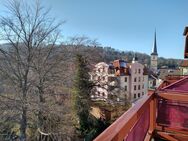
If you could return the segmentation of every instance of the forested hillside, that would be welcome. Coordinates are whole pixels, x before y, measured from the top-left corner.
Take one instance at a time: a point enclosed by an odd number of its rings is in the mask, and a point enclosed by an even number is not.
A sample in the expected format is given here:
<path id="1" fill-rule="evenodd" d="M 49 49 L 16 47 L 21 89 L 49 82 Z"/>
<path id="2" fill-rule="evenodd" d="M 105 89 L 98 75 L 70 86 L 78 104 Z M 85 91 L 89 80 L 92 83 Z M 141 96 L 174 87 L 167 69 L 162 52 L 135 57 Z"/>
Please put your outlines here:
<path id="1" fill-rule="evenodd" d="M 71 54 L 73 55 L 79 52 L 83 54 L 85 56 L 90 60 L 90 63 L 97 63 L 103 61 L 107 63 L 117 59 L 123 59 L 127 61 L 127 62 L 131 62 L 131 61 L 134 56 L 135 53 L 140 63 L 149 65 L 150 63 L 150 56 L 147 54 L 137 52 L 129 51 L 119 51 L 113 48 L 109 47 L 105 47 L 87 46 L 83 46 L 66 45 L 62 46 L 62 49 L 69 54 Z M 160 68 L 163 66 L 167 66 L 170 68 L 174 68 L 178 67 L 181 61 L 180 59 L 171 59 L 173 58 L 167 59 L 163 57 L 159 57 L 158 63 L 158 67 Z"/>

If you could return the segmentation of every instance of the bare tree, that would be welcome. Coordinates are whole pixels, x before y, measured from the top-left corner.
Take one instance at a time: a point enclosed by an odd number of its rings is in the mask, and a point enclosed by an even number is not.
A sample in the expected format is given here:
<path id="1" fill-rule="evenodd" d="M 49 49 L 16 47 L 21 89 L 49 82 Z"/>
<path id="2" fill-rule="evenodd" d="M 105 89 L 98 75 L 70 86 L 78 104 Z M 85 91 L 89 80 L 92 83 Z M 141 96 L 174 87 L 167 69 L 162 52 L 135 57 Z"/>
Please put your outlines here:
<path id="1" fill-rule="evenodd" d="M 0 47 L 0 73 L 2 77 L 11 90 L 11 95 L 6 95 L 1 92 L 1 98 L 3 98 L 3 102 L 9 106 L 5 100 L 14 103 L 15 107 L 17 110 L 16 114 L 19 119 L 20 141 L 26 141 L 26 131 L 28 123 L 28 113 L 31 103 L 28 98 L 31 97 L 35 94 L 33 86 L 36 86 L 38 90 L 39 103 L 43 102 L 44 85 L 44 81 L 57 63 L 60 61 L 53 60 L 54 63 L 50 64 L 53 51 L 56 43 L 59 38 L 59 34 L 58 30 L 62 23 L 56 23 L 55 19 L 48 17 L 49 10 L 45 10 L 40 4 L 38 0 L 35 1 L 34 5 L 28 5 L 26 2 L 14 0 L 10 0 L 6 6 L 8 10 L 8 16 L 1 16 L 0 21 L 0 32 L 1 30 L 0 38 L 8 45 Z"/>

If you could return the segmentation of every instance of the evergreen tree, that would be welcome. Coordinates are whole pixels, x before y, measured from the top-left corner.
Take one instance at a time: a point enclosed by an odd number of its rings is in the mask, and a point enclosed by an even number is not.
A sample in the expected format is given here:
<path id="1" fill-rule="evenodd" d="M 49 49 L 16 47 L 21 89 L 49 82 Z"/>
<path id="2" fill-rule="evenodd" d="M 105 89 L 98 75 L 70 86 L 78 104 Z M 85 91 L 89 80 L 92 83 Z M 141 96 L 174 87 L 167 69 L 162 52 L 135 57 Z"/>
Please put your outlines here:
<path id="1" fill-rule="evenodd" d="M 81 55 L 77 55 L 76 60 L 76 74 L 74 83 L 75 105 L 74 104 L 76 112 L 76 113 L 78 117 L 79 123 L 79 130 L 81 133 L 81 135 L 85 136 L 89 131 L 91 127 L 90 124 L 90 118 L 89 114 L 90 108 L 90 99 L 91 83 L 89 80 L 90 77 L 88 71 L 89 73 L 89 69 L 87 66 L 87 62 L 85 58 Z"/>

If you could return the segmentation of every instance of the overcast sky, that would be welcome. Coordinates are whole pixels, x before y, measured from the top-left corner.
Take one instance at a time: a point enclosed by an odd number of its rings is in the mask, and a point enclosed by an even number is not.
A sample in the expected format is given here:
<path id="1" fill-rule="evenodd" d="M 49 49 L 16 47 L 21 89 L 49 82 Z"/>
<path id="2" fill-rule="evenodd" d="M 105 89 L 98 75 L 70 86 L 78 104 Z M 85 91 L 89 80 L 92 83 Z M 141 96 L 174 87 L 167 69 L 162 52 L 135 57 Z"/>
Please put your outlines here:
<path id="1" fill-rule="evenodd" d="M 93 39 L 97 38 L 100 43 L 104 46 L 110 46 L 116 49 L 124 51 L 136 51 L 144 53 L 150 54 L 153 44 L 154 35 L 155 27 L 157 32 L 157 40 L 158 54 L 163 57 L 170 58 L 183 58 L 184 45 L 184 41 L 183 32 L 185 26 L 188 25 L 188 11 L 187 13 L 188 0 L 42 0 L 43 6 L 44 4 L 46 8 L 51 7 L 51 14 L 59 20 L 64 20 L 67 22 L 63 25 L 62 32 L 65 38 L 70 36 L 79 35 L 84 35 L 89 37 Z M 0 0 L 0 11 L 2 15 L 2 7 L 4 0 Z"/>

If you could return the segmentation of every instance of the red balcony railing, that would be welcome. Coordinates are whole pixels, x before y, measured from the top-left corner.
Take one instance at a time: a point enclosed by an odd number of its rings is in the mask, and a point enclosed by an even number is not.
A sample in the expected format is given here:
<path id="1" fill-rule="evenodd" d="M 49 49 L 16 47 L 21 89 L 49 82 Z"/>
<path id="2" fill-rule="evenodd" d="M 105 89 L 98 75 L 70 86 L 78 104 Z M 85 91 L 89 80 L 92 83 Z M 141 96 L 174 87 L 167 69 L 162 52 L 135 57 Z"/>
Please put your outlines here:
<path id="1" fill-rule="evenodd" d="M 157 91 L 147 95 L 137 102 L 137 104 L 125 113 L 110 126 L 93 141 L 148 141 L 152 138 L 162 138 L 167 140 L 178 141 L 188 141 L 188 92 L 169 91 L 163 90 L 161 91 Z M 179 84 L 176 85 L 179 86 Z"/>
<path id="2" fill-rule="evenodd" d="M 130 140 L 134 141 L 139 140 L 136 138 L 143 139 L 147 136 L 149 136 L 149 138 L 153 131 L 155 126 L 155 122 L 153 122 L 155 115 L 156 112 L 155 105 L 154 93 L 144 97 L 133 107 L 125 113 L 108 128 L 94 140 L 97 141 L 120 141 L 125 140 L 129 141 Z M 137 136 L 134 135 L 136 132 Z"/>

